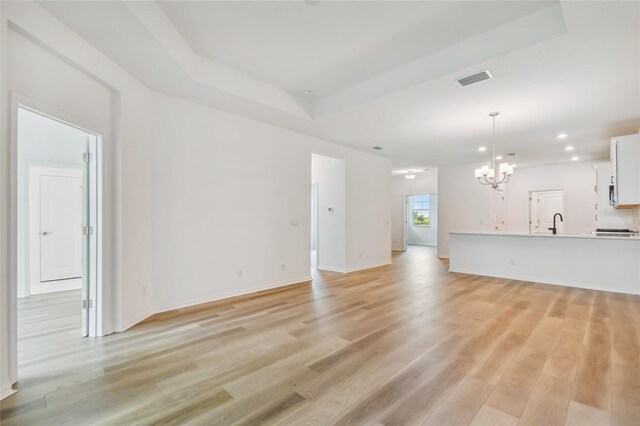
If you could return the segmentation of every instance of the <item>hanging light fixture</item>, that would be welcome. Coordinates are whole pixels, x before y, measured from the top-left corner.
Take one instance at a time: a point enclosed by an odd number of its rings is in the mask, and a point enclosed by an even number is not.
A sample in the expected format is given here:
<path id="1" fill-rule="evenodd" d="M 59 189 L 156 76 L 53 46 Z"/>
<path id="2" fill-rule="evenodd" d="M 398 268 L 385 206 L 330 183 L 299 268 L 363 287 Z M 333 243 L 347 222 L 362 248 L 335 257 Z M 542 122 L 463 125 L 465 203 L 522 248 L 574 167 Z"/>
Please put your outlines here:
<path id="1" fill-rule="evenodd" d="M 404 176 L 405 178 L 409 180 L 413 180 L 416 176 L 415 175 L 412 171 L 410 171 L 405 175 Z"/>
<path id="2" fill-rule="evenodd" d="M 491 169 L 488 165 L 475 170 L 475 176 L 478 180 L 480 184 L 490 186 L 494 189 L 498 189 L 499 185 L 508 182 L 513 172 L 513 165 L 509 165 L 508 163 L 501 163 L 498 170 L 496 167 L 495 133 L 495 122 L 496 118 L 499 114 L 499 112 L 493 112 L 488 115 L 493 119 L 492 150 L 492 158 Z"/>

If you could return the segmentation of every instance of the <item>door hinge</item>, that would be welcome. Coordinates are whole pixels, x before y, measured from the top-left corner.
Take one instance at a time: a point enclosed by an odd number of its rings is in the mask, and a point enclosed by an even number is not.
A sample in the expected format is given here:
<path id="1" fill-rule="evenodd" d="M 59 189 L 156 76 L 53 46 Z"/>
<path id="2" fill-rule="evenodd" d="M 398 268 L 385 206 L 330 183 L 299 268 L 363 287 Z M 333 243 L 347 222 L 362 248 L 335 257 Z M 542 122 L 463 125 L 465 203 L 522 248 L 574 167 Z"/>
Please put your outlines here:
<path id="1" fill-rule="evenodd" d="M 89 236 L 94 234 L 94 230 L 93 226 L 89 226 L 91 225 L 87 226 L 83 226 L 83 235 Z"/>
<path id="2" fill-rule="evenodd" d="M 94 155 L 91 153 L 83 153 L 83 161 L 89 163 L 93 161 Z"/>
<path id="3" fill-rule="evenodd" d="M 88 309 L 93 308 L 93 300 L 91 299 L 85 299 L 82 301 L 82 305 L 83 309 Z"/>

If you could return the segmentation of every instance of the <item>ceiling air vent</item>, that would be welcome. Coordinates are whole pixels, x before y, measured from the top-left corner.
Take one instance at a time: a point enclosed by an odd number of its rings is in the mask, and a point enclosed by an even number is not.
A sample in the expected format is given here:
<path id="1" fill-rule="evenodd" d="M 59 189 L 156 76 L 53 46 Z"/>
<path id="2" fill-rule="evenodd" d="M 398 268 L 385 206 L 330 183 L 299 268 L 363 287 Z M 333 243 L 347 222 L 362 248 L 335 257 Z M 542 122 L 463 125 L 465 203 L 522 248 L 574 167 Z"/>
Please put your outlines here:
<path id="1" fill-rule="evenodd" d="M 467 86 L 487 80 L 492 78 L 492 76 L 488 70 L 483 71 L 457 80 L 458 84 L 463 87 Z"/>

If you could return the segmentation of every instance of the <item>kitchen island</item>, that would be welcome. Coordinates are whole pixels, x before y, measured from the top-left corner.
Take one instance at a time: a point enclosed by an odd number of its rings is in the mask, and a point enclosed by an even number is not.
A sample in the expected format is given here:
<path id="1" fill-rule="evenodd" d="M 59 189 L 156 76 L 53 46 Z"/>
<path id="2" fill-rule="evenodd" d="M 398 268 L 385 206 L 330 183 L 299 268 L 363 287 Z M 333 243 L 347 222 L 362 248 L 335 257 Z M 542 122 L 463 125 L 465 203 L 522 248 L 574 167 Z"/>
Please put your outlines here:
<path id="1" fill-rule="evenodd" d="M 450 272 L 456 272 L 599 290 L 640 295 L 640 236 L 620 236 L 614 235 L 598 236 L 594 234 L 537 234 L 482 232 L 450 232 Z"/>

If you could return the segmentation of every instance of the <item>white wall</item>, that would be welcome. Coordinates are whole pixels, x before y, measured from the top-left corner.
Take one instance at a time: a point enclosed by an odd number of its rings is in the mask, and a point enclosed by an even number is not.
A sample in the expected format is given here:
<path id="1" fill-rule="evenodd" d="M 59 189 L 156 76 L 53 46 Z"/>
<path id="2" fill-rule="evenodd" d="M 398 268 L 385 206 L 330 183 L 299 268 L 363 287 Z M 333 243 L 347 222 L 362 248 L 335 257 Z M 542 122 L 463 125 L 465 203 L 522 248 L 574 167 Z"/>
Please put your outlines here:
<path id="1" fill-rule="evenodd" d="M 518 280 L 640 295 L 640 241 L 629 239 L 612 239 L 595 237 L 535 235 L 501 234 L 452 234 L 450 271 L 455 272 Z"/>
<path id="2" fill-rule="evenodd" d="M 503 230 L 507 232 L 529 232 L 529 191 L 563 190 L 565 195 L 565 233 L 586 233 L 594 231 L 596 227 L 595 219 L 597 195 L 594 190 L 596 183 L 596 174 L 593 162 L 576 162 L 551 165 L 517 168 L 510 181 L 506 184 L 504 192 L 505 202 L 505 224 Z M 473 175 L 474 165 L 460 165 L 439 168 L 439 210 L 440 218 L 438 255 L 444 257 L 448 257 L 448 233 L 452 231 L 493 231 L 496 212 L 492 189 L 478 184 Z"/>
<path id="3" fill-rule="evenodd" d="M 491 188 L 479 184 L 474 176 L 475 165 L 471 164 L 464 165 L 446 166 L 438 168 L 438 247 L 437 252 L 439 257 L 449 258 L 449 232 L 456 231 L 487 231 L 492 229 L 491 218 Z"/>
<path id="4" fill-rule="evenodd" d="M 409 225 L 407 229 L 407 240 L 408 244 L 418 245 L 435 246 L 437 245 L 437 236 L 438 216 L 437 212 L 438 204 L 438 198 L 437 194 L 430 194 L 430 226 L 412 226 L 412 208 L 407 208 L 407 220 Z M 418 194 L 422 196 L 427 194 Z"/>
<path id="5" fill-rule="evenodd" d="M 320 155 L 311 154 L 311 166 L 312 182 L 317 183 L 318 193 L 318 269 L 337 271 L 346 271 L 346 173 L 344 160 Z"/>
<path id="6" fill-rule="evenodd" d="M 150 91 L 118 66 L 34 2 L 1 2 L 0 40 L 2 44 L 0 68 L 2 113 L 0 148 L 0 170 L 2 217 L 0 233 L 2 237 L 0 291 L 3 296 L 0 361 L 2 369 L 0 373 L 2 393 L 16 380 L 16 306 L 8 303 L 16 297 L 17 268 L 11 246 L 17 244 L 16 215 L 12 211 L 16 198 L 9 185 L 12 180 L 11 153 L 13 123 L 15 119 L 10 110 L 13 100 L 27 100 L 28 105 L 58 112 L 62 118 L 102 135 L 103 197 L 103 219 L 104 231 L 102 235 L 103 265 L 102 277 L 106 290 L 103 303 L 112 308 L 104 312 L 103 332 L 126 329 L 151 313 L 151 211 L 151 129 L 150 124 L 151 104 Z"/>
<path id="7" fill-rule="evenodd" d="M 54 168 L 80 170 L 82 166 L 82 156 L 85 150 L 87 136 L 85 132 L 35 113 L 28 110 L 20 109 L 18 120 L 18 239 L 18 297 L 24 297 L 29 277 L 29 236 L 31 232 L 29 225 L 29 167 L 36 166 L 43 166 Z"/>
<path id="8" fill-rule="evenodd" d="M 564 190 L 564 227 L 566 233 L 587 233 L 595 230 L 595 205 L 597 198 L 594 188 L 596 184 L 596 173 L 592 162 L 575 162 L 552 165 L 518 168 L 506 186 L 506 215 L 505 232 L 529 232 L 529 191 L 558 190 Z"/>
<path id="9" fill-rule="evenodd" d="M 308 278 L 310 270 L 309 247 L 311 152 L 342 159 L 345 164 L 346 218 L 345 271 L 390 263 L 390 160 L 163 95 L 156 95 L 34 2 L 2 2 L 0 31 L 2 124 L 0 171 L 2 218 L 0 255 L 2 307 L 0 362 L 3 394 L 16 379 L 15 307 L 7 303 L 16 297 L 14 283 L 16 274 L 10 248 L 16 233 L 11 211 L 11 115 L 7 112 L 11 92 L 32 103 L 58 111 L 68 120 L 103 135 L 103 282 L 111 291 L 104 302 L 114 310 L 105 313 L 105 332 L 123 330 L 157 311 L 241 293 Z"/>
<path id="10" fill-rule="evenodd" d="M 154 194 L 154 281 L 153 296 L 154 310 L 158 311 L 310 279 L 310 192 L 312 152 L 339 159 L 346 171 L 346 195 L 337 194 L 334 216 L 346 215 L 348 233 L 338 266 L 350 271 L 361 264 L 376 265 L 390 262 L 389 195 L 390 166 L 389 160 L 279 128 L 163 95 L 154 96 L 154 148 L 153 152 L 155 189 Z M 345 182 L 344 172 L 338 171 L 337 180 Z M 364 227 L 356 228 L 350 224 L 356 221 L 363 223 Z M 319 253 L 324 252 L 322 239 Z M 362 209 L 368 214 L 359 216 Z"/>
<path id="11" fill-rule="evenodd" d="M 346 248 L 346 268 L 347 272 L 383 265 L 391 262 L 391 204 L 390 200 L 391 190 L 391 161 L 385 158 L 313 139 L 313 151 L 317 153 L 325 152 L 329 156 L 342 158 L 346 160 L 347 233 Z"/>
<path id="12" fill-rule="evenodd" d="M 27 98 L 31 102 L 61 112 L 65 119 L 102 135 L 103 195 L 103 279 L 107 292 L 104 299 L 114 308 L 104 314 L 106 332 L 124 329 L 145 317 L 151 310 L 151 259 L 152 241 L 150 217 L 151 211 L 151 126 L 151 92 L 117 65 L 33 2 L 2 2 L 4 18 L 2 28 L 9 35 L 3 46 L 9 51 L 9 60 L 2 66 L 9 79 L 8 89 Z"/>
<path id="13" fill-rule="evenodd" d="M 412 180 L 408 180 L 402 176 L 393 176 L 391 182 L 391 198 L 392 220 L 392 236 L 393 250 L 399 251 L 403 249 L 404 228 L 404 210 L 405 196 L 410 195 L 433 194 L 438 192 L 438 169 L 432 169 L 422 173 L 416 173 L 416 178 Z"/>
<path id="14" fill-rule="evenodd" d="M 9 217 L 10 209 L 8 201 L 10 183 L 9 174 L 0 172 L 0 401 L 14 392 L 11 387 L 14 382 L 14 359 L 13 355 L 14 351 L 11 347 L 14 334 L 13 329 L 13 304 L 8 302 L 15 295 L 9 289 L 9 283 L 11 279 L 10 268 L 10 248 L 9 237 L 10 222 Z M 4 13 L 0 5 L 0 123 L 7 123 L 9 116 L 7 112 L 9 101 L 6 95 L 6 48 L 6 31 Z M 6 168 L 9 163 L 8 158 L 10 151 L 8 144 L 1 141 L 8 141 L 9 133 L 5 125 L 4 130 L 0 125 L 0 168 Z"/>

